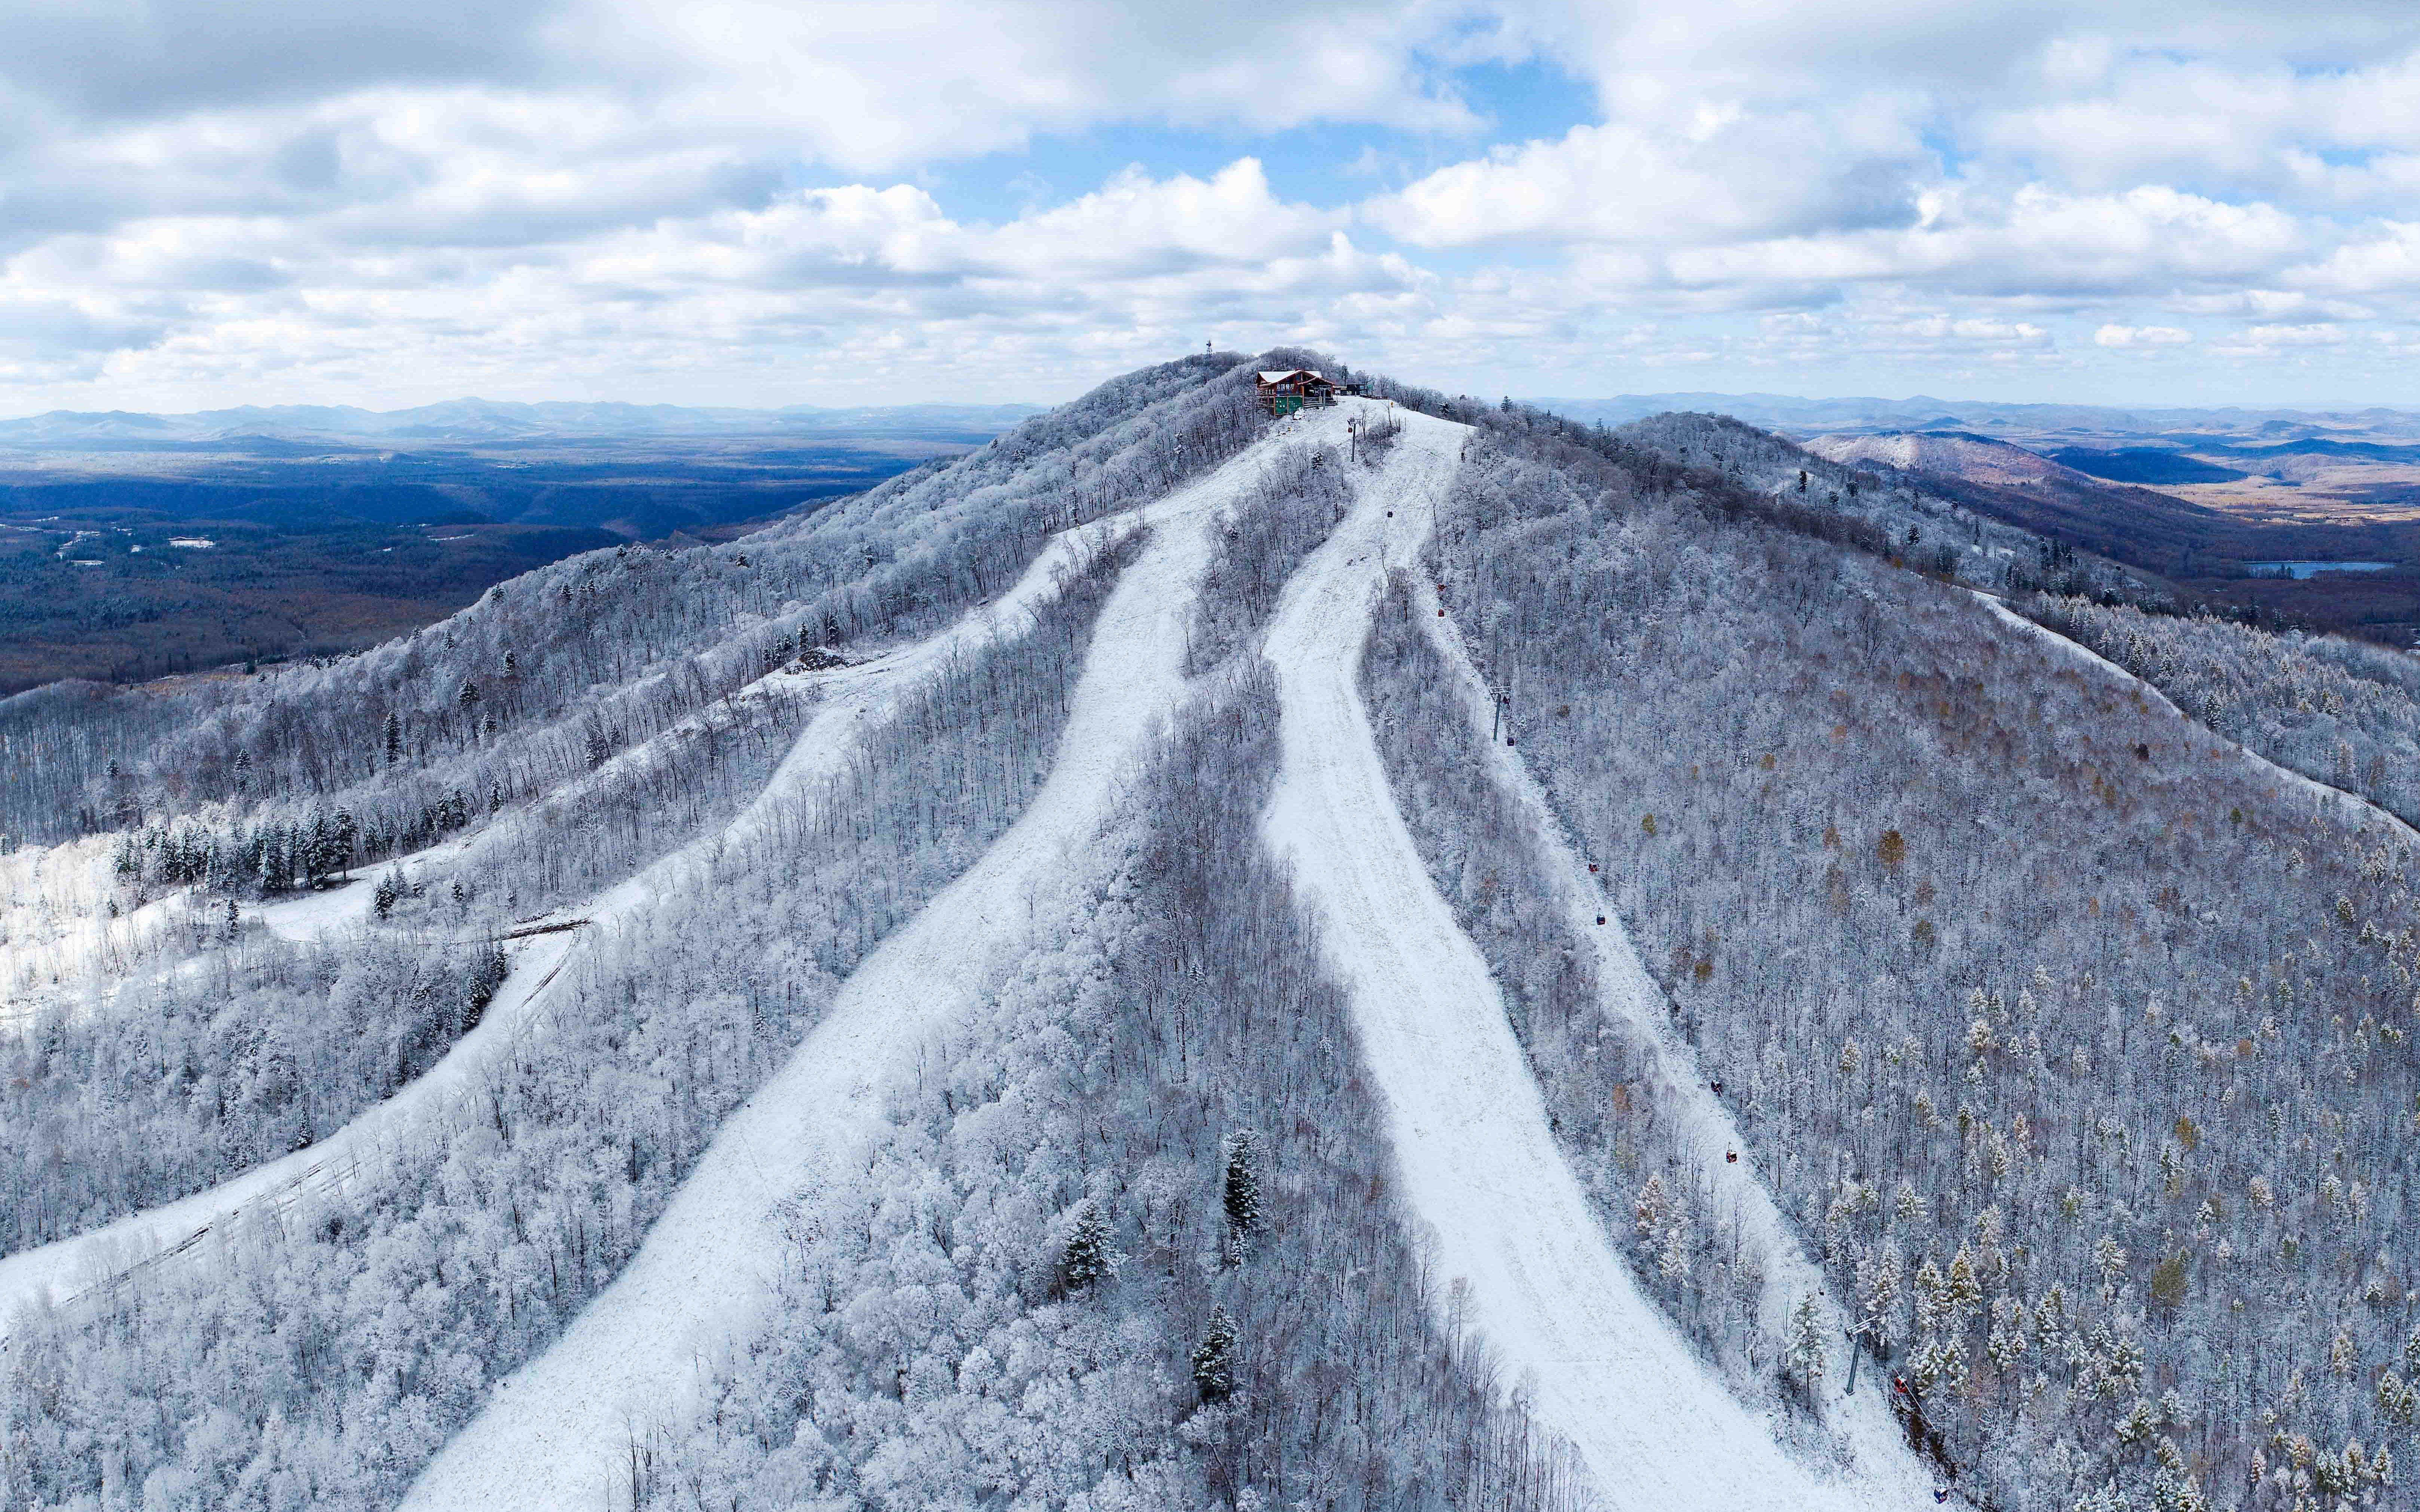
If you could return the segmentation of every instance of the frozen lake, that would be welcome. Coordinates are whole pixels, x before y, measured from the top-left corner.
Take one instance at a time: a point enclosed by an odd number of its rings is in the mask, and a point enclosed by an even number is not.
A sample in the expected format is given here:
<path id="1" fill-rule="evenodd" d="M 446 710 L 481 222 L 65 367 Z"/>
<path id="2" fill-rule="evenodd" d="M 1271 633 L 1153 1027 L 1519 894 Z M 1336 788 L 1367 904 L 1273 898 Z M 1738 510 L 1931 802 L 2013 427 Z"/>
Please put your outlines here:
<path id="1" fill-rule="evenodd" d="M 2246 562 L 2246 570 L 2256 577 L 2289 577 L 2296 579 L 2306 579 L 2321 572 L 2346 571 L 2367 572 L 2390 570 L 2398 563 L 2381 562 L 2350 562 L 2288 561 L 2285 562 Z"/>

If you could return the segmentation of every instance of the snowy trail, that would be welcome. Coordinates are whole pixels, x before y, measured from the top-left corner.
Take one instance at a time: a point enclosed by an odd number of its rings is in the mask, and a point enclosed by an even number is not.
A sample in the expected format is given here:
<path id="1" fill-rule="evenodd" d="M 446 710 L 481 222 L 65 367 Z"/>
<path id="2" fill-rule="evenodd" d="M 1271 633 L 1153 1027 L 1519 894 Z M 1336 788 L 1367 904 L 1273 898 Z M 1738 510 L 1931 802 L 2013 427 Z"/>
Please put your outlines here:
<path id="1" fill-rule="evenodd" d="M 1737 1124 L 1699 1070 L 1695 1049 L 1672 1032 L 1664 993 L 1648 973 L 1607 893 L 1611 877 L 1590 875 L 1585 856 L 1559 821 L 1542 787 L 1515 748 L 1481 734 L 1495 780 L 1522 804 L 1537 826 L 1549 890 L 1559 896 L 1577 937 L 1589 942 L 1595 956 L 1601 1005 L 1663 1051 L 1652 1065 L 1647 1095 L 1658 1111 L 1703 1158 L 1700 1179 L 1713 1195 L 1714 1210 L 1761 1258 L 1764 1278 L 1759 1307 L 1761 1327 L 1777 1350 L 1790 1314 L 1803 1297 L 1814 1293 L 1824 1312 L 1834 1378 L 1845 1376 L 1847 1318 L 1826 1289 L 1826 1279 L 1776 1204 Z M 1868 1365 L 1854 1402 L 1827 1389 L 1826 1426 L 1850 1447 L 1858 1471 L 1880 1484 L 1894 1484 L 1913 1503 L 1931 1479 L 1907 1453 L 1904 1434 L 1883 1396 L 1886 1372 Z M 1440 606 L 1432 583 L 1417 586 L 1418 621 L 1431 634 L 1456 674 L 1464 709 L 1475 734 L 1492 725 L 1492 696 L 1452 619 L 1432 612 Z M 1739 1152 L 1736 1165 L 1722 1159 L 1724 1152 Z"/>
<path id="2" fill-rule="evenodd" d="M 569 954 L 574 935 L 559 933 L 534 937 L 519 949 L 508 977 L 478 1025 L 427 1072 L 316 1145 L 261 1165 L 203 1192 L 114 1221 L 95 1230 L 0 1259 L 0 1330 L 22 1307 L 46 1295 L 60 1303 L 159 1258 L 184 1252 L 217 1224 L 256 1207 L 283 1206 L 308 1193 L 343 1185 L 383 1134 L 441 1107 L 476 1083 L 478 1071 L 507 1039 Z"/>
<path id="3" fill-rule="evenodd" d="M 762 790 L 728 825 L 656 861 L 580 907 L 535 921 L 578 917 L 586 929 L 530 934 L 511 949 L 509 974 L 479 1023 L 424 1074 L 317 1144 L 234 1176 L 217 1186 L 122 1218 L 71 1238 L 0 1258 L 0 1345 L 17 1310 L 46 1296 L 60 1304 L 150 1264 L 191 1251 L 214 1227 L 251 1212 L 279 1210 L 311 1194 L 345 1188 L 360 1170 L 364 1154 L 419 1120 L 442 1117 L 458 1098 L 480 1088 L 484 1074 L 527 1029 L 583 934 L 624 918 L 653 897 L 682 888 L 681 869 L 701 867 L 716 848 L 748 839 L 795 793 L 814 793 L 846 763 L 865 720 L 876 717 L 951 652 L 992 634 L 1056 592 L 1055 573 L 1071 563 L 1076 544 L 1063 538 L 1046 550 L 1002 599 L 933 636 L 861 662 L 812 675 L 824 701 Z M 365 878 L 352 884 L 259 908 L 264 924 L 284 938 L 305 941 L 357 922 L 368 913 L 373 888 Z M 408 860 L 423 862 L 450 856 L 470 842 L 464 838 L 435 846 Z"/>
<path id="4" fill-rule="evenodd" d="M 1283 767 L 1264 827 L 1272 845 L 1292 857 L 1304 896 L 1325 916 L 1327 947 L 1348 986 L 1365 1053 L 1387 1099 L 1406 1198 L 1434 1233 L 1441 1273 L 1467 1280 L 1475 1321 L 1516 1379 L 1531 1381 L 1542 1419 L 1577 1447 L 1609 1505 L 1645 1509 L 1858 1507 L 1907 1504 L 1912 1478 L 1892 1473 L 1889 1487 L 1823 1480 L 1795 1461 L 1699 1362 L 1610 1247 L 1547 1126 L 1544 1106 L 1485 963 L 1434 887 L 1392 796 L 1358 691 L 1358 662 L 1371 613 L 1387 568 L 1412 564 L 1436 495 L 1450 480 L 1464 429 L 1410 414 L 1394 457 L 1342 526 L 1289 584 L 1267 644 L 1280 682 Z"/>
<path id="5" fill-rule="evenodd" d="M 447 1445 L 405 1498 L 407 1508 L 530 1509 L 618 1504 L 630 1440 L 657 1422 L 678 1419 L 695 1398 L 700 1370 L 747 1338 L 766 1317 L 785 1247 L 783 1213 L 799 1194 L 822 1187 L 882 1125 L 885 1079 L 929 1035 L 975 1007 L 988 981 L 1036 939 L 1080 923 L 1042 900 L 1075 896 L 1063 884 L 1107 860 L 1094 855 L 1121 791 L 1183 695 L 1182 656 L 1197 585 L 1209 555 L 1207 520 L 1256 481 L 1271 442 L 1332 432 L 1342 440 L 1342 409 L 1292 424 L 1209 475 L 1125 519 L 1154 527 L 1140 557 L 1125 569 L 1100 615 L 1053 771 L 1023 816 L 967 872 L 868 957 L 787 1065 L 724 1125 L 628 1267 L 545 1354 L 496 1386 L 484 1412 Z"/>

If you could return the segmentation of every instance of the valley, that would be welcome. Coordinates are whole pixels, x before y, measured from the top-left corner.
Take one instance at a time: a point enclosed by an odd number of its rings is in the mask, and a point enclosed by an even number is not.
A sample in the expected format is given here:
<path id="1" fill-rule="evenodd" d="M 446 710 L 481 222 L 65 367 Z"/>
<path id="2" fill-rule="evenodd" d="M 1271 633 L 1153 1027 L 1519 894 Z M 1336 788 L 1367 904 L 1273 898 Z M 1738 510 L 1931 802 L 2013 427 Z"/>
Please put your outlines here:
<path id="1" fill-rule="evenodd" d="M 382 413 L 312 407 L 253 409 L 186 415 L 54 414 L 0 423 L 0 696 L 67 677 L 123 684 L 296 657 L 349 654 L 442 618 L 497 583 L 568 555 L 628 542 L 722 540 L 985 442 L 1032 408 L 923 406 L 893 409 L 758 411 L 465 402 Z"/>

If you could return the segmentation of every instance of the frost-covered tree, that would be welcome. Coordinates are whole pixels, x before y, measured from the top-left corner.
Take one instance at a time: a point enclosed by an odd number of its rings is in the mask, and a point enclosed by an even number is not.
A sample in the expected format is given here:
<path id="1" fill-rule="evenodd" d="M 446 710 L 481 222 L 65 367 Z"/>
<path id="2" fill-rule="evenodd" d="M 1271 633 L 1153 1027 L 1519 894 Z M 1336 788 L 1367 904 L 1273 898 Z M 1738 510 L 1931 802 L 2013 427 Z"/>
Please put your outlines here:
<path id="1" fill-rule="evenodd" d="M 1222 1306 L 1214 1306 L 1201 1339 L 1192 1351 L 1190 1361 L 1191 1378 L 1201 1401 L 1211 1404 L 1223 1402 L 1233 1394 L 1235 1377 L 1234 1355 L 1237 1338 L 1234 1323 Z"/>
<path id="2" fill-rule="evenodd" d="M 1262 1199 L 1258 1134 L 1249 1128 L 1236 1131 L 1226 1138 L 1221 1191 L 1221 1204 L 1226 1222 L 1230 1257 L 1240 1257 L 1265 1226 L 1266 1217 Z"/>
<path id="3" fill-rule="evenodd" d="M 1809 1405 L 1817 1403 L 1826 1369 L 1826 1347 L 1822 1309 L 1817 1298 L 1811 1293 L 1803 1297 L 1792 1313 L 1786 1337 L 1785 1368 Z"/>
<path id="4" fill-rule="evenodd" d="M 1089 1197 L 1079 1204 L 1058 1264 L 1058 1284 L 1062 1291 L 1070 1294 L 1080 1292 L 1111 1275 L 1112 1262 L 1109 1250 L 1109 1229 L 1095 1202 Z"/>

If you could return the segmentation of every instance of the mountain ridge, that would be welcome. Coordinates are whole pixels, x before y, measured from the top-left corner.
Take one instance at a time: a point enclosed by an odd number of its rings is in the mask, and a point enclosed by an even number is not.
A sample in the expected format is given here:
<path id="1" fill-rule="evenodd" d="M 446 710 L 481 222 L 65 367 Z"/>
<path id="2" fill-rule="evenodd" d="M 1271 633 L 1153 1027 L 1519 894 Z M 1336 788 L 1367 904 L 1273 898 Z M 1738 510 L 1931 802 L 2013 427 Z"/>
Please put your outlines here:
<path id="1" fill-rule="evenodd" d="M 1280 418 L 1258 407 L 1250 371 L 1326 357 L 1205 354 L 1124 376 L 978 448 L 731 543 L 591 551 L 507 581 L 437 625 L 344 660 L 146 692 L 53 688 L 0 702 L 0 820 L 35 842 L 0 859 L 0 1004 L 23 1008 L 0 1134 L 43 1153 L 0 1187 L 0 1277 L 93 1276 L 64 1306 L 1 1307 L 0 1430 L 41 1500 L 98 1499 L 107 1477 L 228 1502 L 244 1484 L 308 1485 L 315 1505 L 784 1504 L 1333 1505 L 1339 1512 L 1923 1504 L 2195 1508 L 2228 1486 L 2283 1506 L 2303 1466 L 2354 1497 L 2380 1488 L 2420 1403 L 2395 1234 L 2420 1176 L 2401 1134 L 2420 1076 L 2404 1047 L 2420 928 L 2410 819 L 2420 807 L 2420 669 L 2393 652 L 2176 612 L 2160 588 L 1891 469 L 1838 462 L 1732 419 L 1672 412 L 1609 429 L 1370 378 L 1370 397 Z M 142 1231 L 216 1190 L 246 1198 L 196 1235 Z M 297 1145 L 365 1159 L 267 1194 Z M 390 997 L 423 1006 L 387 1031 L 331 1030 Z"/>
<path id="2" fill-rule="evenodd" d="M 1578 421 L 1616 425 L 1668 411 L 1719 413 L 1801 438 L 1830 431 L 1925 431 L 1949 429 L 2023 434 L 2129 434 L 2170 430 L 2205 430 L 2231 434 L 2249 429 L 2309 429 L 2313 434 L 2356 425 L 2383 434 L 2420 437 L 2420 407 L 2370 407 L 2356 410 L 2304 410 L 2269 407 L 2133 407 L 1973 400 L 1941 400 L 1921 394 L 1901 400 L 1869 397 L 1811 398 L 1776 394 L 1682 392 L 1619 395 L 1608 398 L 1544 397 L 1521 401 Z"/>
<path id="3" fill-rule="evenodd" d="M 315 439 L 410 441 L 665 437 L 893 436 L 1002 430 L 1042 410 L 1040 406 L 932 403 L 888 407 L 789 407 L 760 409 L 644 405 L 614 401 L 496 401 L 469 397 L 380 412 L 352 406 L 249 406 L 180 413 L 58 410 L 0 421 L 0 445 L 32 449 L 71 449 L 80 443 L 231 441 L 250 437 L 287 441 Z"/>

